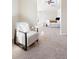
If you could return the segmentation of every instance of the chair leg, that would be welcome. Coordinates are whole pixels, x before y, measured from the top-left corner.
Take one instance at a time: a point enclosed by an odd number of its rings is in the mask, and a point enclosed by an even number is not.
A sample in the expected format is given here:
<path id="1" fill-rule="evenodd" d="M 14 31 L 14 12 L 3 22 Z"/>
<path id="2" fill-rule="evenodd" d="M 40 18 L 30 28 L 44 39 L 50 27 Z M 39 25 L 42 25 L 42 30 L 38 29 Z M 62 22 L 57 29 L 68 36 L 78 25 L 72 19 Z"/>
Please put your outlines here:
<path id="1" fill-rule="evenodd" d="M 47 23 L 46 26 L 47 27 L 48 27 Z"/>
<path id="2" fill-rule="evenodd" d="M 27 47 L 22 48 L 26 51 L 27 51 Z"/>
<path id="3" fill-rule="evenodd" d="M 36 41 L 38 42 L 38 38 Z"/>
<path id="4" fill-rule="evenodd" d="M 27 50 L 27 33 L 25 33 L 25 46 L 24 50 Z"/>
<path id="5" fill-rule="evenodd" d="M 16 29 L 15 31 L 14 40 L 14 44 L 16 44 Z"/>
<path id="6" fill-rule="evenodd" d="M 37 38 L 36 42 L 39 44 L 39 40 Z"/>

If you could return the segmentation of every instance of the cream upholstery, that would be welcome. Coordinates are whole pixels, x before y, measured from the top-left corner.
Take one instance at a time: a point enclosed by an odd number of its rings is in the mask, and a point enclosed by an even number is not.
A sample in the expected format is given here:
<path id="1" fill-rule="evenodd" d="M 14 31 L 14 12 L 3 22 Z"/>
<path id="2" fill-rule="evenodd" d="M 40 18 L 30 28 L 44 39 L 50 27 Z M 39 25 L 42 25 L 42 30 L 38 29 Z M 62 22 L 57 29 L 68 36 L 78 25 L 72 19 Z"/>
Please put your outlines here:
<path id="1" fill-rule="evenodd" d="M 25 40 L 27 40 L 27 46 L 28 46 L 35 42 L 38 38 L 38 32 L 34 31 L 31 31 L 29 26 L 28 23 L 24 22 L 17 22 L 16 27 L 16 31 L 17 41 L 22 44 L 25 45 Z M 24 32 L 28 34 L 26 35 L 27 39 L 25 39 L 25 34 L 21 32 L 19 32 L 19 30 Z"/>
<path id="2" fill-rule="evenodd" d="M 25 22 L 17 22 L 16 25 L 16 29 L 19 30 L 20 30 L 24 32 L 29 32 L 30 31 L 29 24 Z"/>

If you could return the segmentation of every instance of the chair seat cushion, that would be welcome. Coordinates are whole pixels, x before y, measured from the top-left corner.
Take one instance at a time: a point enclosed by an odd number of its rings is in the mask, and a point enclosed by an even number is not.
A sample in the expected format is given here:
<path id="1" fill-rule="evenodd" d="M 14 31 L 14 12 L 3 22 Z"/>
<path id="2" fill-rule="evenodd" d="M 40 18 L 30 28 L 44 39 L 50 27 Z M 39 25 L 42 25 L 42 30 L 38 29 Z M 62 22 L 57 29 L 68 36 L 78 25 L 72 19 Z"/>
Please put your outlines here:
<path id="1" fill-rule="evenodd" d="M 37 32 L 33 31 L 29 31 L 27 34 L 27 38 L 29 38 L 35 34 L 37 34 Z"/>
<path id="2" fill-rule="evenodd" d="M 27 46 L 31 45 L 33 43 L 37 40 L 38 36 L 38 32 L 33 31 L 29 31 L 27 34 Z"/>

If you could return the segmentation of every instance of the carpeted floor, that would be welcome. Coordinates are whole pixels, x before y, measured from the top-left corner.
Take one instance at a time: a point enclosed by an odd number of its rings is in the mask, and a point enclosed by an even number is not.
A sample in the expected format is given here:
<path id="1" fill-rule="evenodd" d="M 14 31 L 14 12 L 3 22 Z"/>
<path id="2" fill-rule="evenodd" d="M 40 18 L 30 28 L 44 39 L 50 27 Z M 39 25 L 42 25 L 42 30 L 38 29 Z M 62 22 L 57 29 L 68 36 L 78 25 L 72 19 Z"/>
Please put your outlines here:
<path id="1" fill-rule="evenodd" d="M 37 42 L 28 48 L 28 51 L 25 51 L 18 47 L 19 46 L 13 45 L 12 50 L 12 59 L 67 59 L 67 36 L 65 35 L 60 35 L 60 33 L 58 32 L 60 32 L 59 28 L 43 28 L 39 29 L 39 42 Z"/>

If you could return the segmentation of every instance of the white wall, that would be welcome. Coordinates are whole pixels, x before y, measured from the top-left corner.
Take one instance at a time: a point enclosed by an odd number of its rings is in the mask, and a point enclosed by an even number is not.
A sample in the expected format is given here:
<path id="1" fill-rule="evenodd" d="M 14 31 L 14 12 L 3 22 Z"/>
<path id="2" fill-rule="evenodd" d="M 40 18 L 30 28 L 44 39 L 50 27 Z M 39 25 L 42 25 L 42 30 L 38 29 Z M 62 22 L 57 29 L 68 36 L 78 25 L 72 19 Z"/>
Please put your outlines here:
<path id="1" fill-rule="evenodd" d="M 49 0 L 37 0 L 37 6 L 38 18 L 40 22 L 44 22 L 48 20 L 55 20 L 56 17 L 61 15 L 60 14 L 60 13 L 58 9 L 60 9 L 60 5 L 59 0 L 54 0 L 55 2 L 55 4 L 53 6 L 51 5 L 52 6 L 48 5 L 47 1 Z"/>
<path id="2" fill-rule="evenodd" d="M 47 2 L 49 0 L 20 0 L 19 7 L 20 7 L 19 11 L 20 9 L 20 21 L 27 21 L 32 24 L 36 23 L 38 20 L 38 19 L 43 22 L 44 21 L 50 19 L 55 20 L 56 16 L 59 16 L 59 10 L 58 12 L 59 4 L 59 0 L 58 2 L 57 1 L 58 0 L 53 0 L 55 1 L 57 2 L 57 3 L 55 3 L 55 6 L 51 7 L 53 6 L 49 6 Z"/>
<path id="3" fill-rule="evenodd" d="M 36 22 L 37 14 L 37 0 L 20 0 L 20 21 L 26 21 L 30 23 L 30 24 L 34 24 Z"/>
<path id="4" fill-rule="evenodd" d="M 12 16 L 17 16 L 18 14 L 18 0 L 12 0 Z"/>
<path id="5" fill-rule="evenodd" d="M 18 12 L 19 14 L 18 9 L 19 9 L 18 2 L 20 0 L 12 0 L 12 39 L 14 38 L 14 34 L 15 24 L 17 20 L 18 22 Z"/>
<path id="6" fill-rule="evenodd" d="M 57 14 L 58 17 L 61 17 L 61 0 L 57 0 L 58 11 Z"/>
<path id="7" fill-rule="evenodd" d="M 61 3 L 61 34 L 67 34 L 67 0 L 62 0 Z"/>

